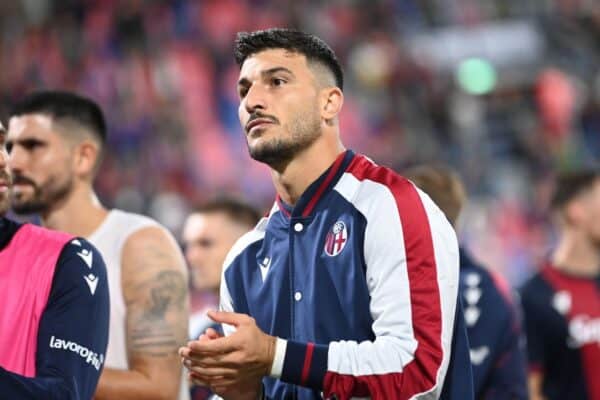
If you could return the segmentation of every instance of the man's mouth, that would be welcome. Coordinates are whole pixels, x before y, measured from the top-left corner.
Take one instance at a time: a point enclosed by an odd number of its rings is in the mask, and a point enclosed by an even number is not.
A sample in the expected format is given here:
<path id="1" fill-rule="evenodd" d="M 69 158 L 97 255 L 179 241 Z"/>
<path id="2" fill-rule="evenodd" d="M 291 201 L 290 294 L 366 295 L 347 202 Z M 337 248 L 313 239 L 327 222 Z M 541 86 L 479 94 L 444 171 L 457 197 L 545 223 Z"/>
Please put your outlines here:
<path id="1" fill-rule="evenodd" d="M 260 117 L 258 118 L 252 119 L 251 121 L 246 124 L 246 133 L 250 133 L 252 129 L 257 128 L 264 128 L 266 125 L 275 123 L 272 119 Z"/>
<path id="2" fill-rule="evenodd" d="M 11 185 L 11 181 L 9 177 L 0 177 L 0 193 L 8 192 L 9 189 Z"/>

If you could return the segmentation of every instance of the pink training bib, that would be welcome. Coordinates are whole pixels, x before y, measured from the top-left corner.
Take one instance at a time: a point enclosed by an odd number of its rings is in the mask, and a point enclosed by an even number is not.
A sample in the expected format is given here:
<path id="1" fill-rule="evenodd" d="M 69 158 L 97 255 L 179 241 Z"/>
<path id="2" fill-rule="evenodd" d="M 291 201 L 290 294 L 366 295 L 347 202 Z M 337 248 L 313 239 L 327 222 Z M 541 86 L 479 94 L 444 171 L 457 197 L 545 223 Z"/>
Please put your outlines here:
<path id="1" fill-rule="evenodd" d="M 65 233 L 52 231 L 29 224 L 25 224 L 19 229 L 6 247 L 0 251 L 0 365 L 9 371 L 33 378 L 36 374 L 35 363 L 39 322 L 47 303 L 58 258 L 64 246 L 73 237 Z"/>

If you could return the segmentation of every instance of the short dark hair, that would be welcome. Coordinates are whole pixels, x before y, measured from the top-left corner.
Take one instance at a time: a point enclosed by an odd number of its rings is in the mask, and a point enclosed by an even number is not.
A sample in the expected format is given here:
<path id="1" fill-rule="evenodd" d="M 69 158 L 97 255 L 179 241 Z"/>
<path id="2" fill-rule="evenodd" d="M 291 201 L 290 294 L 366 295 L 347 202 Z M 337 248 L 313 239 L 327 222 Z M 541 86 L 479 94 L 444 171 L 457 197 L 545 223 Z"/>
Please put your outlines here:
<path id="1" fill-rule="evenodd" d="M 229 217 L 233 221 L 245 226 L 252 228 L 257 224 L 261 217 L 260 212 L 254 207 L 248 203 L 239 199 L 232 197 L 222 196 L 198 205 L 193 209 L 193 213 L 223 213 Z"/>
<path id="2" fill-rule="evenodd" d="M 430 196 L 433 201 L 442 211 L 453 226 L 455 226 L 465 201 L 466 197 L 466 192 L 463 184 L 458 174 L 451 168 L 447 166 L 437 165 L 421 165 L 410 168 L 404 171 L 403 175 L 414 183 L 419 188 Z"/>
<path id="3" fill-rule="evenodd" d="M 283 49 L 304 55 L 308 62 L 317 62 L 327 67 L 334 76 L 337 86 L 342 90 L 344 81 L 342 68 L 334 52 L 329 45 L 316 36 L 297 30 L 278 28 L 266 29 L 252 32 L 239 32 L 235 41 L 234 54 L 237 64 L 241 67 L 245 60 L 252 55 L 268 49 Z"/>
<path id="4" fill-rule="evenodd" d="M 567 171 L 558 173 L 555 180 L 555 185 L 550 204 L 552 210 L 560 210 L 568 203 L 584 191 L 592 187 L 596 180 L 600 179 L 600 168 L 587 168 L 574 171 Z"/>
<path id="5" fill-rule="evenodd" d="M 106 141 L 106 123 L 101 109 L 93 100 L 71 92 L 61 91 L 37 91 L 28 95 L 13 106 L 10 112 L 10 117 L 36 113 L 45 114 L 58 121 L 63 120 L 71 120 L 81 125 L 89 130 L 103 145 Z"/>

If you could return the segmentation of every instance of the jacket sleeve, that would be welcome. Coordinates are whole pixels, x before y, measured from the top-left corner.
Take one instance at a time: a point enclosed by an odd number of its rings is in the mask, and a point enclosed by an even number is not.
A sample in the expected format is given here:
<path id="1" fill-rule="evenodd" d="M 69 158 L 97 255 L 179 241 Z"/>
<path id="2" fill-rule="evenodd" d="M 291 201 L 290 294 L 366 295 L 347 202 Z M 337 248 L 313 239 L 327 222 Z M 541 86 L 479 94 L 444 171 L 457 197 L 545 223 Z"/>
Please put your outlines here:
<path id="1" fill-rule="evenodd" d="M 433 399 L 439 397 L 449 362 L 457 300 L 459 267 L 458 246 L 453 228 L 427 195 L 417 189 L 408 181 L 398 177 L 379 176 L 362 183 L 364 189 L 351 201 L 367 221 L 363 250 L 366 267 L 366 278 L 371 297 L 370 305 L 375 341 L 341 341 L 324 344 L 305 343 L 289 340 L 278 339 L 274 364 L 274 376 L 278 375 L 277 354 L 281 354 L 281 380 L 323 391 L 324 397 L 341 399 L 369 396 L 373 399 L 408 399 L 428 392 Z"/>
<path id="2" fill-rule="evenodd" d="M 36 376 L 29 378 L 0 368 L 0 392 L 4 398 L 24 399 L 75 400 L 92 399 L 103 365 L 108 339 L 109 309 L 109 296 L 105 265 L 98 251 L 90 244 L 82 239 L 75 239 L 65 246 L 58 260 L 47 305 L 40 319 L 36 355 Z"/>

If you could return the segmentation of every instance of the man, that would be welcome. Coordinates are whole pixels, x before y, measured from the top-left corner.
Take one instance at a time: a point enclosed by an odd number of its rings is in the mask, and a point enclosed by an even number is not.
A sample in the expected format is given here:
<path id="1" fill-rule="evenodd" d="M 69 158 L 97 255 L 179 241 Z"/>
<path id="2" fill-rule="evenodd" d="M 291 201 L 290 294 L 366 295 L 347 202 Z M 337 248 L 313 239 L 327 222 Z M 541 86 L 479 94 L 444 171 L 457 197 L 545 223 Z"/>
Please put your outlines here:
<path id="1" fill-rule="evenodd" d="M 205 383 L 226 399 L 256 399 L 261 391 L 269 399 L 303 399 L 367 397 L 387 400 L 417 398 L 471 399 L 472 386 L 464 321 L 458 307 L 458 248 L 454 231 L 437 207 L 407 180 L 357 154 L 343 148 L 339 134 L 338 116 L 343 102 L 343 75 L 333 51 L 319 38 L 297 31 L 274 29 L 238 35 L 235 57 L 241 68 L 238 89 L 240 100 L 239 114 L 251 157 L 269 166 L 278 195 L 270 214 L 235 244 L 225 263 L 221 292 L 221 312 L 210 312 L 212 319 L 225 324 L 227 337 L 218 337 L 212 330 L 179 351 L 196 382 Z"/>
<path id="2" fill-rule="evenodd" d="M 501 277 L 476 263 L 466 249 L 460 248 L 460 293 L 464 308 L 473 374 L 475 398 L 488 400 L 497 399 L 515 400 L 528 398 L 525 365 L 525 352 L 518 312 L 507 284 Z M 440 207 L 450 222 L 455 228 L 466 197 L 464 186 L 456 173 L 447 168 L 425 165 L 406 170 L 404 175 L 431 197 L 434 202 Z"/>
<path id="3" fill-rule="evenodd" d="M 219 326 L 207 316 L 207 311 L 214 309 L 218 302 L 219 291 L 223 264 L 228 252 L 239 238 L 254 227 L 260 218 L 260 213 L 250 205 L 234 198 L 225 197 L 212 200 L 197 207 L 187 218 L 184 224 L 182 237 L 185 248 L 185 257 L 190 269 L 191 281 L 191 314 L 189 324 L 189 335 L 190 339 L 196 339 L 209 328 L 220 330 Z M 191 390 L 192 399 L 206 399 L 210 397 L 210 391 L 204 386 L 193 386 Z"/>
<path id="4" fill-rule="evenodd" d="M 11 188 L 11 179 L 8 168 L 8 155 L 5 148 L 6 132 L 0 123 L 0 290 L 2 294 L 0 305 L 0 397 L 4 399 L 53 399 L 88 400 L 93 396 L 103 365 L 108 339 L 109 307 L 109 296 L 105 265 L 96 249 L 83 239 L 37 227 L 29 224 L 19 224 L 4 217 L 9 207 L 9 195 Z"/>
<path id="5" fill-rule="evenodd" d="M 558 221 L 558 242 L 548 261 L 523 287 L 521 294 L 525 317 L 525 325 L 528 343 L 530 399 L 535 400 L 575 399 L 582 400 L 600 399 L 600 174 L 600 170 L 591 169 L 559 174 L 551 203 Z"/>
<path id="6" fill-rule="evenodd" d="M 174 399 L 179 393 L 187 398 L 187 387 L 184 383 L 176 351 L 179 345 L 187 336 L 188 305 L 185 264 L 178 246 L 169 233 L 155 222 L 145 217 L 116 210 L 109 211 L 97 200 L 92 184 L 105 148 L 106 126 L 100 108 L 90 100 L 71 93 L 61 92 L 37 92 L 17 103 L 11 113 L 7 143 L 14 182 L 13 207 L 17 213 L 39 213 L 44 226 L 89 239 L 99 250 L 106 262 L 111 301 L 110 337 L 105 366 L 94 399 Z"/>
<path id="7" fill-rule="evenodd" d="M 196 339 L 207 329 L 215 324 L 206 315 L 207 311 L 217 303 L 210 300 L 218 298 L 223 263 L 228 252 L 239 238 L 254 227 L 260 219 L 260 213 L 250 205 L 234 198 L 225 197 L 212 200 L 197 207 L 187 218 L 184 224 L 182 236 L 185 249 L 185 257 L 190 270 L 191 280 L 191 305 L 192 309 L 189 327 L 189 338 Z M 212 296 L 206 305 L 207 295 Z"/>

